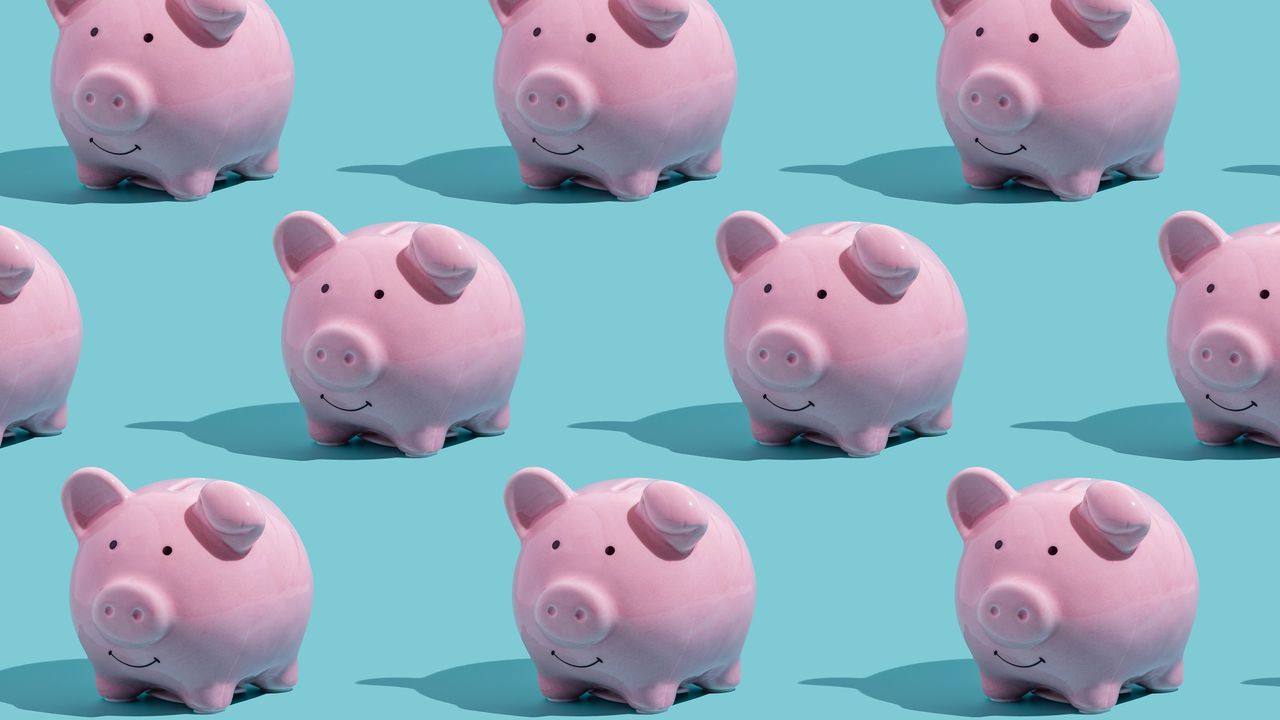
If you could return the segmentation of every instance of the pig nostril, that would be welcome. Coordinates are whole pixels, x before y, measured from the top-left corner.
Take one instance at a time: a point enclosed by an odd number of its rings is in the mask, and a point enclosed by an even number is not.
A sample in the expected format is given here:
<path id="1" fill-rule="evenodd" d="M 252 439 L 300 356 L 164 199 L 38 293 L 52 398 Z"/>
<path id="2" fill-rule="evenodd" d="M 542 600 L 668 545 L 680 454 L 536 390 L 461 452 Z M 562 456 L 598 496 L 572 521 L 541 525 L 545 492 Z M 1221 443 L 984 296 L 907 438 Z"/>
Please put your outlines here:
<path id="1" fill-rule="evenodd" d="M 792 366 L 796 365 L 799 361 L 799 357 L 797 353 L 793 351 L 794 352 L 789 352 L 786 356 L 786 360 L 787 364 Z"/>
<path id="2" fill-rule="evenodd" d="M 554 618 L 557 614 L 557 610 L 555 606 L 548 606 L 546 609 L 546 614 L 550 617 Z"/>
<path id="3" fill-rule="evenodd" d="M 1241 361 L 1241 355 L 1237 352 L 1232 352 L 1229 356 L 1228 360 L 1230 364 L 1234 365 L 1238 365 Z"/>
<path id="4" fill-rule="evenodd" d="M 981 104 L 981 94 L 975 92 L 970 95 L 970 102 L 975 105 Z"/>
<path id="5" fill-rule="evenodd" d="M 1000 612 L 998 606 L 992 605 L 989 609 L 989 614 L 994 618 L 999 616 Z"/>
<path id="6" fill-rule="evenodd" d="M 1212 353 L 1210 349 L 1206 348 L 1201 351 L 1201 356 L 1204 361 L 1210 361 L 1212 358 Z"/>
<path id="7" fill-rule="evenodd" d="M 136 622 L 140 622 L 144 617 L 144 613 L 139 609 L 134 609 L 131 614 L 132 619 Z"/>
<path id="8" fill-rule="evenodd" d="M 115 96 L 112 101 L 112 105 L 117 109 L 121 109 L 125 106 L 125 102 L 124 98 L 120 96 Z"/>
<path id="9" fill-rule="evenodd" d="M 530 105 L 536 105 L 538 102 L 538 97 L 536 93 L 531 93 L 527 96 L 527 100 Z"/>
<path id="10" fill-rule="evenodd" d="M 104 607 L 103 612 L 104 615 L 109 618 L 114 615 L 114 610 L 112 606 L 109 605 Z"/>
<path id="11" fill-rule="evenodd" d="M 758 356 L 761 361 L 767 361 L 769 357 L 769 353 L 767 349 L 761 348 L 758 353 Z"/>
<path id="12" fill-rule="evenodd" d="M 997 101 L 998 106 L 1003 109 L 1007 109 L 1010 105 L 1010 99 L 1006 96 L 1000 96 Z"/>
<path id="13" fill-rule="evenodd" d="M 583 609 L 579 608 L 575 610 L 574 615 L 575 620 L 581 623 L 585 621 L 587 617 L 587 613 Z"/>
<path id="14" fill-rule="evenodd" d="M 556 107 L 560 109 L 564 109 L 568 105 L 568 101 L 565 96 L 561 95 L 556 98 L 555 103 Z"/>
<path id="15" fill-rule="evenodd" d="M 351 352 L 347 352 L 343 358 L 344 363 L 349 366 L 354 365 L 356 361 L 356 355 Z"/>
<path id="16" fill-rule="evenodd" d="M 1029 612 L 1025 609 L 1019 609 L 1016 614 L 1018 619 L 1023 622 L 1027 621 L 1029 617 Z"/>
<path id="17" fill-rule="evenodd" d="M 322 362 L 326 360 L 327 354 L 324 349 L 318 349 L 315 354 L 316 359 Z"/>
<path id="18" fill-rule="evenodd" d="M 96 99 L 94 94 L 90 92 L 85 94 L 84 99 L 86 103 L 92 105 Z"/>

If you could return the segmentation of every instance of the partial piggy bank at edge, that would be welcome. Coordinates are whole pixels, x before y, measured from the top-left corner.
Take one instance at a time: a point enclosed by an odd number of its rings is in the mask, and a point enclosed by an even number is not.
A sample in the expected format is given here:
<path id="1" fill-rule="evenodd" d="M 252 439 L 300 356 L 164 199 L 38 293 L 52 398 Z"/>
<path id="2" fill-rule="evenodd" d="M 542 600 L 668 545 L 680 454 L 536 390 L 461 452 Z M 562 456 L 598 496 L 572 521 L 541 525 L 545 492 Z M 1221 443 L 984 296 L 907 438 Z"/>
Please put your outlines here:
<path id="1" fill-rule="evenodd" d="M 1177 289 L 1168 324 L 1168 354 L 1175 378 L 1192 413 L 1195 436 L 1206 445 L 1229 445 L 1242 436 L 1260 443 L 1280 447 L 1280 373 L 1275 365 L 1280 358 L 1280 332 L 1276 323 L 1280 293 L 1280 222 L 1252 227 L 1231 235 L 1201 213 L 1182 212 L 1169 219 L 1160 233 L 1160 249 Z"/>
<path id="2" fill-rule="evenodd" d="M 77 633 L 93 667 L 99 695 L 113 702 L 131 702 L 143 693 L 184 704 L 201 714 L 225 710 L 237 691 L 250 684 L 269 692 L 289 691 L 298 681 L 297 659 L 312 605 L 312 576 L 304 546 L 286 517 L 266 498 L 235 483 L 188 478 L 157 483 L 132 492 L 105 470 L 89 468 L 75 472 L 63 486 L 63 509 L 79 544 L 71 581 L 71 610 Z"/>
<path id="3" fill-rule="evenodd" d="M 460 427 L 478 435 L 500 435 L 508 429 L 510 398 L 523 355 L 525 324 L 517 292 L 502 265 L 480 242 L 456 230 L 440 225 L 406 222 L 373 225 L 345 236 L 318 214 L 302 212 L 286 216 L 275 232 L 276 255 L 292 287 L 283 327 L 283 354 L 290 379 L 306 411 L 311 438 L 323 445 L 343 445 L 355 436 L 397 448 L 413 458 L 435 454 Z"/>
<path id="4" fill-rule="evenodd" d="M 535 189 L 552 189 L 568 180 L 606 191 L 623 200 L 647 199 L 673 171 L 691 179 L 711 179 L 721 171 L 721 144 L 736 96 L 737 69 L 731 42 L 719 17 L 706 0 L 490 0 L 504 31 L 495 69 L 495 96 L 502 123 L 515 148 L 524 182 Z"/>
<path id="5" fill-rule="evenodd" d="M 1038 483 L 1019 493 L 993 471 L 975 467 L 957 474 L 948 490 L 948 507 L 965 544 L 956 584 L 956 609 L 963 635 L 979 667 L 983 693 L 997 702 L 1016 702 L 1032 691 L 1049 699 L 1066 702 L 1085 714 L 1110 710 L 1127 687 L 1135 684 L 1156 692 L 1174 691 L 1183 683 L 1183 654 L 1196 616 L 1198 581 L 1193 555 L 1177 524 L 1156 501 L 1126 485 L 1105 480 L 1069 479 Z"/>
<path id="6" fill-rule="evenodd" d="M 961 155 L 964 180 L 977 189 L 997 189 L 1010 180 L 1051 191 L 1065 201 L 1091 198 L 1114 170 L 1135 179 L 1155 178 L 1164 170 L 1164 144 L 1179 95 L 1180 73 L 1176 49 L 1168 28 L 1150 0 L 933 0 L 946 29 L 937 75 L 937 95 L 944 121 Z"/>
<path id="7" fill-rule="evenodd" d="M 181 201 L 206 197 L 229 171 L 248 179 L 269 178 L 278 171 L 278 146 L 292 99 L 294 74 L 291 50 L 279 22 L 264 0 L 47 0 L 61 33 L 53 64 L 52 95 L 57 118 L 76 158 L 79 180 L 90 189 L 109 189 L 126 180 L 163 191 Z"/>
<path id="8" fill-rule="evenodd" d="M 902 428 L 926 436 L 943 434 L 952 426 L 952 401 L 967 350 L 967 319 L 959 291 L 945 266 L 922 241 L 887 226 L 848 222 L 815 225 L 787 235 L 758 213 L 742 212 L 727 218 L 716 238 L 721 259 L 734 287 L 725 330 L 725 349 L 732 378 L 747 407 L 752 435 L 764 445 L 786 445 L 798 436 L 840 448 L 856 457 L 877 455 Z"/>
<path id="9" fill-rule="evenodd" d="M 732 691 L 740 682 L 740 657 L 754 609 L 755 587 L 753 564 L 741 535 L 724 511 L 707 497 L 678 483 L 633 478 L 596 483 L 576 493 L 548 470 L 533 468 L 516 473 L 506 488 L 505 505 L 522 545 L 514 580 L 513 604 L 518 629 L 537 669 L 541 693 L 554 702 L 570 702 L 589 692 L 606 699 L 622 702 L 643 713 L 665 712 L 688 686 L 695 685 L 712 692 Z"/>
<path id="10" fill-rule="evenodd" d="M 67 423 L 67 400 L 80 357 L 82 338 L 82 320 L 75 295 L 65 274 L 49 253 L 31 238 L 5 227 L 0 227 L 0 433 L 9 438 L 18 427 L 36 435 L 56 435 L 63 431 Z"/>

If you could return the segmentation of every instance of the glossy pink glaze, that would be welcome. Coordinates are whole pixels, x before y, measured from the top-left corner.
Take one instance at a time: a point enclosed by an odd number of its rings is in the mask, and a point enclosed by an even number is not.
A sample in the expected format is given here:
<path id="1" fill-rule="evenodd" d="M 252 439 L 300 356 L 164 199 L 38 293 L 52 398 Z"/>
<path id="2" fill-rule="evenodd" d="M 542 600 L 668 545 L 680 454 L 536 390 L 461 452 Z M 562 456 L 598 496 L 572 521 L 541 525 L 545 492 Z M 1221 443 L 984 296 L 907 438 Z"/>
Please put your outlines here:
<path id="1" fill-rule="evenodd" d="M 902 427 L 922 435 L 941 435 L 952 427 L 952 401 L 967 349 L 967 321 L 960 293 L 945 266 L 924 243 L 891 227 L 850 222 L 815 225 L 787 235 L 758 213 L 741 212 L 727 218 L 716 237 L 720 256 L 734 286 L 725 333 L 725 349 L 732 378 L 748 409 L 753 437 L 765 445 L 786 445 L 798 436 L 837 446 L 856 457 L 879 454 Z"/>
<path id="2" fill-rule="evenodd" d="M 1275 325 L 1276 303 L 1280 303 L 1280 283 L 1271 284 L 1280 272 L 1280 222 L 1252 227 L 1231 235 L 1201 213 L 1182 212 L 1168 220 L 1160 233 L 1160 250 L 1177 288 L 1168 326 L 1168 351 L 1175 378 L 1191 411 L 1195 436 L 1206 445 L 1229 445 L 1241 436 L 1267 445 L 1280 445 L 1280 376 L 1275 365 L 1280 359 L 1280 334 Z"/>
<path id="3" fill-rule="evenodd" d="M 0 433 L 8 438 L 18 427 L 36 435 L 56 435 L 63 431 L 67 423 L 67 401 L 80 356 L 82 340 L 82 321 L 75 294 L 64 272 L 44 248 L 29 237 L 0 225 Z"/>
<path id="4" fill-rule="evenodd" d="M 322 217 L 302 211 L 286 217 L 275 233 L 276 252 L 292 288 L 283 327 L 283 352 L 289 376 L 307 414 L 310 434 L 317 443 L 342 446 L 355 436 L 394 447 L 415 458 L 435 454 L 460 427 L 479 435 L 501 435 L 509 426 L 509 401 L 523 354 L 525 327 L 520 302 L 513 284 L 498 260 L 477 240 L 445 226 L 408 222 L 373 225 L 344 236 Z"/>
<path id="5" fill-rule="evenodd" d="M 79 542 L 71 583 L 71 610 L 77 633 L 94 669 L 99 695 L 113 702 L 128 702 L 147 692 L 203 713 L 223 711 L 231 702 L 235 692 L 250 684 L 272 693 L 291 690 L 298 681 L 297 658 L 312 605 L 312 574 L 303 544 L 286 517 L 266 498 L 242 486 L 224 481 L 189 479 L 160 482 L 132 492 L 107 471 L 90 467 L 73 473 L 62 490 L 63 509 Z"/>
<path id="6" fill-rule="evenodd" d="M 80 181 L 92 189 L 110 189 L 125 180 L 163 190 L 178 200 L 201 199 L 230 171 L 249 179 L 266 179 L 278 172 L 278 146 L 292 98 L 294 76 L 291 49 L 278 21 L 264 0 L 47 0 L 61 31 L 53 66 L 52 92 L 55 112 L 76 158 Z"/>
<path id="7" fill-rule="evenodd" d="M 719 17 L 705 0 L 490 0 L 504 31 L 495 69 L 495 97 L 501 119 L 519 158 L 522 178 L 530 187 L 550 190 L 569 180 L 607 191 L 622 200 L 641 200 L 654 193 L 659 181 L 677 172 L 690 179 L 711 179 L 721 171 L 721 144 L 736 96 L 737 68 L 730 39 Z"/>
<path id="8" fill-rule="evenodd" d="M 1137 180 L 1154 178 L 1164 170 L 1164 144 L 1179 94 L 1180 74 L 1176 49 L 1168 28 L 1150 0 L 933 0 L 947 30 L 938 66 L 937 94 L 944 121 L 962 157 L 964 180 L 977 189 L 995 189 L 1012 180 L 1050 190 L 1064 200 L 1083 200 L 1096 194 L 1101 180 L 1115 170 Z"/>
<path id="9" fill-rule="evenodd" d="M 550 701 L 571 702 L 588 692 L 626 704 L 643 713 L 666 711 L 686 686 L 696 685 L 714 693 L 732 690 L 740 683 L 740 657 L 754 609 L 755 583 L 752 561 L 741 535 L 724 511 L 706 496 L 674 482 L 634 479 L 600 482 L 576 493 L 547 469 L 529 468 L 514 475 L 506 489 L 505 504 L 522 546 L 515 574 L 513 602 L 517 626 L 538 671 L 540 690 Z"/>
<path id="10" fill-rule="evenodd" d="M 1072 479 L 1043 482 L 1018 492 L 991 470 L 973 468 L 957 474 L 948 491 L 948 507 L 965 544 L 956 586 L 956 609 L 963 635 L 981 671 L 982 692 L 997 702 L 1016 702 L 1030 692 L 1069 703 L 1085 714 L 1109 710 L 1128 687 L 1135 684 L 1155 692 L 1175 691 L 1183 682 L 1183 654 L 1197 610 L 1198 582 L 1194 558 L 1177 524 L 1155 500 L 1125 485 L 1111 481 Z"/>

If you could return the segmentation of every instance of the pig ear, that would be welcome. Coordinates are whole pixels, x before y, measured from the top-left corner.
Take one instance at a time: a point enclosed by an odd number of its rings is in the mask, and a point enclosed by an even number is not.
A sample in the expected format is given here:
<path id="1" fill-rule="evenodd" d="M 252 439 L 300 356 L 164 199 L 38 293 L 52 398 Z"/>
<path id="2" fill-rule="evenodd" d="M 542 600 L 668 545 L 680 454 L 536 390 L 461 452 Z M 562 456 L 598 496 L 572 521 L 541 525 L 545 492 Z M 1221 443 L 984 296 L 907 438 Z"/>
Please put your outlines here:
<path id="1" fill-rule="evenodd" d="M 501 25 L 505 27 L 509 25 L 512 17 L 518 9 L 529 0 L 490 0 L 493 11 Z"/>
<path id="2" fill-rule="evenodd" d="M 668 481 L 655 481 L 644 489 L 640 503 L 641 514 L 649 524 L 668 545 L 682 555 L 689 555 L 707 530 L 709 521 L 708 512 L 693 492 L 683 485 Z"/>
<path id="3" fill-rule="evenodd" d="M 970 0 L 933 0 L 934 7 L 938 14 L 944 25 L 949 25 L 961 8 L 970 2 Z"/>
<path id="4" fill-rule="evenodd" d="M 14 298 L 18 296 L 34 274 L 35 268 L 35 258 L 25 238 L 16 232 L 0 225 L 0 297 Z"/>
<path id="5" fill-rule="evenodd" d="M 289 215 L 280 223 L 275 232 L 274 241 L 277 258 L 287 278 L 293 283 L 307 264 L 324 253 L 336 247 L 343 239 L 342 234 L 322 216 L 311 212 L 296 212 Z"/>
<path id="6" fill-rule="evenodd" d="M 664 42 L 669 41 L 674 37 L 687 21 L 690 11 L 690 0 L 626 0 L 627 5 L 631 11 L 653 35 Z"/>
<path id="7" fill-rule="evenodd" d="M 1167 267 L 1175 282 L 1180 281 L 1196 261 L 1225 244 L 1231 237 L 1212 220 L 1201 213 L 1188 211 L 1176 214 L 1165 223 L 1160 234 L 1160 248 Z"/>
<path id="8" fill-rule="evenodd" d="M 857 232 L 848 253 L 851 260 L 866 273 L 868 277 L 888 295 L 895 299 L 903 297 L 918 276 L 921 268 L 919 257 L 910 240 L 905 234 L 891 227 L 871 224 L 862 226 Z"/>
<path id="9" fill-rule="evenodd" d="M 88 533 L 92 526 L 103 514 L 127 500 L 132 494 L 119 479 L 107 471 L 97 468 L 85 468 L 75 472 L 65 483 L 62 492 L 62 501 L 64 512 L 73 531 L 77 538 L 81 538 Z"/>
<path id="10" fill-rule="evenodd" d="M 722 262 L 731 280 L 736 284 L 750 264 L 780 246 L 788 237 L 769 220 L 759 213 L 744 211 L 733 214 L 722 223 L 717 234 L 717 247 Z"/>
<path id="11" fill-rule="evenodd" d="M 527 468 L 516 473 L 508 483 L 505 493 L 505 503 L 510 520 L 519 537 L 523 539 L 527 537 L 540 519 L 572 498 L 575 494 L 560 478 L 550 471 L 542 468 Z"/>
<path id="12" fill-rule="evenodd" d="M 948 490 L 948 506 L 953 520 L 962 537 L 967 538 L 979 522 L 991 513 L 1007 504 L 1018 494 L 1003 478 L 993 471 L 983 468 L 970 468 L 959 473 L 952 481 Z"/>
<path id="13" fill-rule="evenodd" d="M 1096 530 L 1114 547 L 1126 556 L 1132 554 L 1149 532 L 1152 521 L 1151 515 L 1146 505 L 1133 489 L 1123 484 L 1110 481 L 1098 481 L 1088 487 L 1081 505 L 1082 514 Z"/>
<path id="14" fill-rule="evenodd" d="M 414 231 L 410 245 L 413 256 L 419 266 L 439 289 L 451 298 L 458 299 L 474 278 L 478 269 L 477 257 L 467 238 L 454 229 L 441 225 L 423 224 Z"/>
<path id="15" fill-rule="evenodd" d="M 46 0 L 49 8 L 57 24 L 62 27 L 68 23 L 70 18 L 79 7 L 84 4 L 84 0 Z"/>
<path id="16" fill-rule="evenodd" d="M 228 41 L 244 21 L 247 13 L 247 0 L 181 0 L 195 21 L 214 38 L 221 42 Z"/>
<path id="17" fill-rule="evenodd" d="M 1100 38 L 1109 42 L 1114 40 L 1128 23 L 1133 12 L 1133 0 L 1071 0 L 1070 5 L 1090 29 Z"/>
<path id="18" fill-rule="evenodd" d="M 264 532 L 266 521 L 266 514 L 258 501 L 248 489 L 238 484 L 224 481 L 213 481 L 202 487 L 197 504 L 198 513 L 207 526 L 231 549 L 239 555 L 246 555 Z"/>

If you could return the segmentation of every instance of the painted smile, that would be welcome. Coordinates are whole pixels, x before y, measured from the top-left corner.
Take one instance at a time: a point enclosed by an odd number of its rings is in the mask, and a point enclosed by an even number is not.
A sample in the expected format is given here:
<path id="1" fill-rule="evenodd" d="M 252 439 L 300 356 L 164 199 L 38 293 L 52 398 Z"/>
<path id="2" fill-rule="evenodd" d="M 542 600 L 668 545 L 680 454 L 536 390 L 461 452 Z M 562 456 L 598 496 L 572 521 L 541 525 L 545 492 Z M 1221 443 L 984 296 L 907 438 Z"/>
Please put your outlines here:
<path id="1" fill-rule="evenodd" d="M 595 665 L 604 663 L 602 659 L 597 656 L 592 663 L 585 665 L 579 665 L 566 661 L 557 654 L 555 650 L 551 650 L 551 655 L 565 665 L 579 669 L 584 669 L 592 667 Z"/>
<path id="2" fill-rule="evenodd" d="M 125 152 L 117 152 L 109 150 L 96 143 L 94 137 L 89 139 L 90 144 L 104 152 L 114 156 L 125 156 L 142 150 L 140 146 L 135 144 L 133 148 Z"/>
<path id="3" fill-rule="evenodd" d="M 810 408 L 816 407 L 814 402 L 810 401 L 803 407 L 795 409 L 782 406 L 770 399 L 767 394 L 764 394 L 762 398 L 775 407 L 786 412 L 796 413 L 805 411 Z"/>
<path id="4" fill-rule="evenodd" d="M 1212 398 L 1210 394 L 1206 394 L 1205 398 L 1219 408 L 1229 412 L 1238 413 L 1247 411 L 1257 407 L 1259 407 L 1257 401 L 1251 401 L 1249 405 L 1243 408 L 1239 408 L 1239 409 L 1227 407 L 1219 403 Z"/>
<path id="5" fill-rule="evenodd" d="M 353 413 L 361 411 L 367 408 L 373 408 L 371 402 L 367 401 L 360 407 L 352 409 L 339 406 L 328 400 L 324 394 L 320 394 L 320 398 L 329 405 L 334 408 L 344 412 Z"/>
<path id="6" fill-rule="evenodd" d="M 985 145 L 979 138 L 975 138 L 975 142 L 987 151 L 1000 156 L 1011 156 L 1028 150 L 1025 145 L 1020 145 L 1019 148 L 1011 152 L 1001 152 L 993 149 Z"/>
<path id="7" fill-rule="evenodd" d="M 585 148 L 580 144 L 573 150 L 566 152 L 558 152 L 550 149 L 540 143 L 537 138 L 533 138 L 533 143 L 548 153 L 559 156 L 567 156 L 575 154 L 575 153 L 585 151 Z"/>
<path id="8" fill-rule="evenodd" d="M 1027 665 L 1022 665 L 1009 661 L 1001 656 L 997 649 L 993 654 L 1007 664 L 1014 667 L 1022 669 L 1028 669 L 1033 668 L 1041 664 L 1045 664 L 1046 660 L 1042 657 L 1037 660 L 1037 662 Z"/>
<path id="9" fill-rule="evenodd" d="M 159 659 L 155 657 L 149 662 L 143 665 L 135 665 L 124 661 L 117 656 L 115 656 L 113 651 L 109 650 L 107 654 L 118 662 L 128 667 L 136 669 L 143 669 L 160 663 Z"/>

